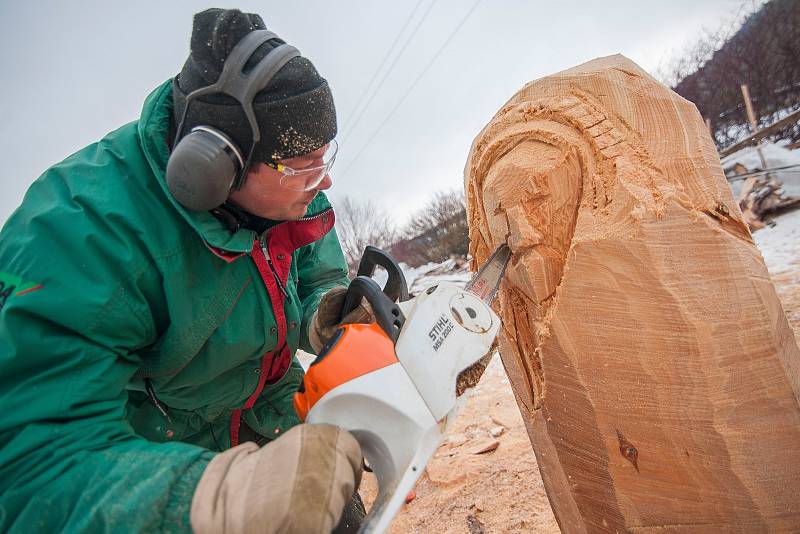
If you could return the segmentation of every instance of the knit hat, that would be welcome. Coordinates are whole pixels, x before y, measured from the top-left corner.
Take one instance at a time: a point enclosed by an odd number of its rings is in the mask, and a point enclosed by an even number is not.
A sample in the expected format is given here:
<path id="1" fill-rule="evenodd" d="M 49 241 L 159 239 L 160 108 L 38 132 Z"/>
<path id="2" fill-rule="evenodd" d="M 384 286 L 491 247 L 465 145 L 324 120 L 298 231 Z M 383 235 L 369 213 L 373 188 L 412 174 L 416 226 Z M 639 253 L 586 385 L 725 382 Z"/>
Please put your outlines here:
<path id="1" fill-rule="evenodd" d="M 316 150 L 331 141 L 337 133 L 336 115 L 332 95 L 327 81 L 321 77 L 308 59 L 296 56 L 280 69 L 271 81 L 254 98 L 253 107 L 262 138 L 254 148 L 253 162 L 264 162 L 300 156 Z M 209 9 L 195 15 L 189 56 L 180 73 L 173 81 L 174 123 L 178 124 L 186 106 L 186 98 L 193 91 L 216 82 L 223 68 L 225 60 L 237 43 L 249 32 L 267 29 L 260 15 L 243 13 L 235 9 Z M 227 134 L 246 156 L 252 143 L 253 134 L 243 109 L 235 99 L 223 94 L 212 94 L 193 99 L 185 119 L 182 135 L 187 135 L 193 127 L 201 125 L 211 126 Z M 259 47 L 245 66 L 245 70 L 253 67 L 276 47 L 285 43 L 280 39 L 270 39 Z"/>

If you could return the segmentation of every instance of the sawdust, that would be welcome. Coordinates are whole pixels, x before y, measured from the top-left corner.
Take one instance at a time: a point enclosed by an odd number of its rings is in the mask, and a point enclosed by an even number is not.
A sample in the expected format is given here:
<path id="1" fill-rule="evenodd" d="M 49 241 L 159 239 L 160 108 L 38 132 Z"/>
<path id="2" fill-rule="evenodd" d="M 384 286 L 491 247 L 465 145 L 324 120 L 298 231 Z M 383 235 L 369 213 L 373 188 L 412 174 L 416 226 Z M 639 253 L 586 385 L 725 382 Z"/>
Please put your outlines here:
<path id="1" fill-rule="evenodd" d="M 558 527 L 547 499 L 534 455 L 521 417 L 499 357 L 494 356 L 477 386 L 417 485 L 415 499 L 405 505 L 387 532 L 394 534 L 424 533 L 461 534 L 472 532 L 499 533 L 559 533 Z M 369 507 L 377 491 L 374 475 L 366 474 L 360 492 Z M 483 446 L 495 444 L 494 450 L 478 454 Z M 483 530 L 474 530 L 479 523 Z M 493 428 L 498 436 L 492 436 Z"/>

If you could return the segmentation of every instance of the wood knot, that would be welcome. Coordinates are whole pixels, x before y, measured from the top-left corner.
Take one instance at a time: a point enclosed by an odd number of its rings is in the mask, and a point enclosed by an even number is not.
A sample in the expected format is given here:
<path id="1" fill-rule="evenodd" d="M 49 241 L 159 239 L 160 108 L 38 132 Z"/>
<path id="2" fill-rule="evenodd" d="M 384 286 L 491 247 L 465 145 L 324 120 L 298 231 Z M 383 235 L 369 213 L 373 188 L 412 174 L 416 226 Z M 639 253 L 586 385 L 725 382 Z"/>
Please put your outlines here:
<path id="1" fill-rule="evenodd" d="M 615 428 L 618 439 L 620 452 L 624 458 L 633 464 L 637 472 L 639 472 L 638 463 L 638 451 L 636 447 L 624 437 L 624 435 L 617 429 Z"/>

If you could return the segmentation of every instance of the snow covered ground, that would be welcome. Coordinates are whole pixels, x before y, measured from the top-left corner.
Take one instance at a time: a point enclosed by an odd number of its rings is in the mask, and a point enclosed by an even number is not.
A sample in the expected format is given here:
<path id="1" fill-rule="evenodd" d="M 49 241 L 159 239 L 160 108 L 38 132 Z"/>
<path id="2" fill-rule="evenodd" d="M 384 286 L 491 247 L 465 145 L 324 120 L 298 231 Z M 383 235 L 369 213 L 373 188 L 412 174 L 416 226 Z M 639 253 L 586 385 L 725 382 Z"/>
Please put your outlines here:
<path id="1" fill-rule="evenodd" d="M 761 251 L 778 295 L 781 301 L 788 320 L 795 331 L 797 339 L 800 340 L 800 209 L 780 216 L 774 219 L 775 227 L 766 227 L 752 234 L 755 241 Z"/>
<path id="2" fill-rule="evenodd" d="M 459 260 L 449 259 L 441 263 L 431 263 L 415 268 L 411 268 L 404 264 L 401 264 L 409 287 L 410 294 L 416 294 L 430 286 L 438 283 L 444 281 L 455 283 L 463 286 L 469 281 L 473 274 L 469 270 L 469 263 L 465 260 Z"/>
<path id="3" fill-rule="evenodd" d="M 472 274 L 469 270 L 468 261 L 461 259 L 449 259 L 439 263 L 430 263 L 417 267 L 411 267 L 404 263 L 399 263 L 405 277 L 410 294 L 415 295 L 430 286 L 443 281 L 464 285 L 471 278 Z M 387 277 L 386 271 L 382 269 L 377 269 L 373 277 L 382 287 L 386 283 Z"/>
<path id="4" fill-rule="evenodd" d="M 787 196 L 800 197 L 800 150 L 790 150 L 781 145 L 772 143 L 765 143 L 758 147 L 748 147 L 728 156 L 721 161 L 723 170 L 727 173 L 733 169 L 737 163 L 742 165 L 752 172 L 763 169 L 757 149 L 760 149 L 768 169 L 782 168 L 782 170 L 771 172 L 771 176 L 782 182 L 784 191 Z M 730 183 L 735 196 L 737 198 L 745 179 L 738 179 Z"/>
<path id="5" fill-rule="evenodd" d="M 774 218 L 774 227 L 766 227 L 753 233 L 754 240 L 761 251 L 770 272 L 773 276 L 789 271 L 793 271 L 800 275 L 800 210 L 796 210 Z"/>

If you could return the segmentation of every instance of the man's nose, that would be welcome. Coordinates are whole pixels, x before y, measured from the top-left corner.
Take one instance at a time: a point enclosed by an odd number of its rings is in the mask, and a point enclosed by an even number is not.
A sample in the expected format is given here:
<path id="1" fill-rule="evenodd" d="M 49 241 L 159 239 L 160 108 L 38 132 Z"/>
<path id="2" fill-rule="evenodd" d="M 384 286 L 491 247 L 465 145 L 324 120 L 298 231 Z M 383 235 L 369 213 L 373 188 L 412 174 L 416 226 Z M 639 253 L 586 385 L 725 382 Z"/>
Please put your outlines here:
<path id="1" fill-rule="evenodd" d="M 326 174 L 322 181 L 319 184 L 316 188 L 316 190 L 325 190 L 329 189 L 332 185 L 332 180 L 330 176 L 330 174 Z"/>

